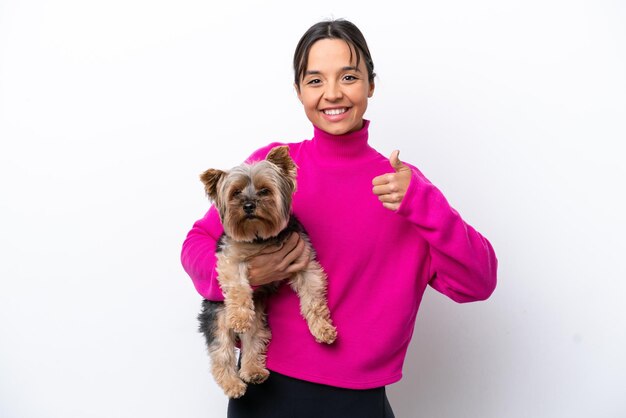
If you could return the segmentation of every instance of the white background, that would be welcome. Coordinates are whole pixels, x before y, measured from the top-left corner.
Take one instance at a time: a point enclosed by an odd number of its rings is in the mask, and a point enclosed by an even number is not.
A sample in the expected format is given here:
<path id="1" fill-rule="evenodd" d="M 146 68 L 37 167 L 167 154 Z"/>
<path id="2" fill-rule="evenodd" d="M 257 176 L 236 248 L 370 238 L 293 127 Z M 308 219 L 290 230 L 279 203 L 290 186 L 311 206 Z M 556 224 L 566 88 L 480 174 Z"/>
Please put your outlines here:
<path id="1" fill-rule="evenodd" d="M 378 74 L 377 89 L 368 109 L 371 143 L 385 155 L 399 147 L 402 159 L 417 165 L 444 192 L 453 206 L 494 244 L 500 263 L 498 288 L 489 301 L 461 306 L 428 288 L 422 305 L 401 381 L 388 389 L 397 417 L 464 418 L 626 417 L 625 201 L 626 75 L 626 6 L 620 0 L 497 0 L 417 2 L 239 2 L 116 0 L 4 0 L 0 1 L 0 414 L 5 418 L 225 417 L 226 400 L 209 375 L 208 360 L 195 320 L 201 300 L 179 263 L 179 250 L 188 228 L 209 208 L 197 175 L 208 167 L 230 168 L 270 141 L 300 141 L 313 132 L 292 89 L 291 57 L 298 39 L 312 23 L 331 17 L 352 19 L 367 36 Z"/>

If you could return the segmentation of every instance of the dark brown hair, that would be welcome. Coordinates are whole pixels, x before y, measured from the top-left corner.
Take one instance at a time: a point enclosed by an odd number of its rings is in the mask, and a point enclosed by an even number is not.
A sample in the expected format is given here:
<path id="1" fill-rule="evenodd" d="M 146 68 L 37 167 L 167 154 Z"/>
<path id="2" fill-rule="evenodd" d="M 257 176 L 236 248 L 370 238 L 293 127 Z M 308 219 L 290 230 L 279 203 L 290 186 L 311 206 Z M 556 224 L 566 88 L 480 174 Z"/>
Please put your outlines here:
<path id="1" fill-rule="evenodd" d="M 356 54 L 356 66 L 358 66 L 362 57 L 363 57 L 368 74 L 368 78 L 369 82 L 373 82 L 375 76 L 374 69 L 374 65 L 365 39 L 362 33 L 357 26 L 347 20 L 339 19 L 338 20 L 324 21 L 316 23 L 307 30 L 300 40 L 296 48 L 293 61 L 295 84 L 298 90 L 300 89 L 300 80 L 307 69 L 309 52 L 313 44 L 319 40 L 326 39 L 342 39 L 350 46 L 351 60 L 352 58 L 352 49 Z"/>

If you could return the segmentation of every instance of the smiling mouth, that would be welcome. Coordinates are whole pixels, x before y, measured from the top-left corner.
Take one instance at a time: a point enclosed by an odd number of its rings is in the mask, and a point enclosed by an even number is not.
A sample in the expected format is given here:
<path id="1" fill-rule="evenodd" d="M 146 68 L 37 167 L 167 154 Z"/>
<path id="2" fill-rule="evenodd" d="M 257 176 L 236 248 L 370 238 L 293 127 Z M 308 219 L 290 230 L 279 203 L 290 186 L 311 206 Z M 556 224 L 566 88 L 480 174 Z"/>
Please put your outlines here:
<path id="1" fill-rule="evenodd" d="M 342 114 L 348 111 L 350 109 L 348 108 L 336 108 L 332 109 L 326 109 L 322 110 L 323 113 L 327 115 L 333 116 Z"/>

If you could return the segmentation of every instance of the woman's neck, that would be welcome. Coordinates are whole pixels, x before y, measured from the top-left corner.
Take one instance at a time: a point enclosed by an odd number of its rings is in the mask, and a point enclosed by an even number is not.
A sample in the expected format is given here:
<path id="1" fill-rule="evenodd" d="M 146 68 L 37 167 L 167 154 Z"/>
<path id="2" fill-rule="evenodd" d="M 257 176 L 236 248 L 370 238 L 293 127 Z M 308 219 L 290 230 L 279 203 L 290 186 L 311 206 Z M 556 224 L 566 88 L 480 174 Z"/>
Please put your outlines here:
<path id="1" fill-rule="evenodd" d="M 312 142 L 314 148 L 315 154 L 319 157 L 340 163 L 345 163 L 359 161 L 370 156 L 373 150 L 368 143 L 368 136 L 369 120 L 364 119 L 362 127 L 358 130 L 339 135 L 334 135 L 322 130 L 314 125 L 314 135 Z"/>

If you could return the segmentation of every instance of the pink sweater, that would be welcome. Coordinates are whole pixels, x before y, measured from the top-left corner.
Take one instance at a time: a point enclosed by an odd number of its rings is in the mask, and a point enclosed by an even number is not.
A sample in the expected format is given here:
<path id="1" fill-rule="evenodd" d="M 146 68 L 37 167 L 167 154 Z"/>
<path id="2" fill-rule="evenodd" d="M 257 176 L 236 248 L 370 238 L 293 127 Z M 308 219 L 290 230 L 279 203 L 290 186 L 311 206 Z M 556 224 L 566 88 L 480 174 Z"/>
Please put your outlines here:
<path id="1" fill-rule="evenodd" d="M 344 388 L 363 389 L 391 384 L 401 379 L 402 367 L 423 293 L 428 285 L 458 302 L 485 300 L 495 289 L 497 261 L 490 243 L 460 217 L 436 188 L 412 165 L 412 179 L 402 204 L 396 212 L 384 208 L 372 191 L 372 178 L 393 170 L 387 158 L 368 145 L 368 120 L 361 130 L 340 136 L 331 135 L 315 127 L 313 139 L 289 144 L 291 156 L 298 166 L 298 189 L 294 197 L 293 210 L 308 232 L 321 264 L 328 275 L 328 304 L 338 332 L 337 341 L 331 345 L 316 343 L 299 312 L 298 298 L 287 285 L 269 300 L 268 321 L 272 334 L 267 360 L 268 369 L 300 379 Z M 216 242 L 223 230 L 216 210 L 213 206 L 205 216 L 194 224 L 183 245 L 182 263 L 199 293 L 209 300 L 223 300 L 214 269 Z M 249 161 L 263 159 L 275 143 L 254 152 Z"/>

